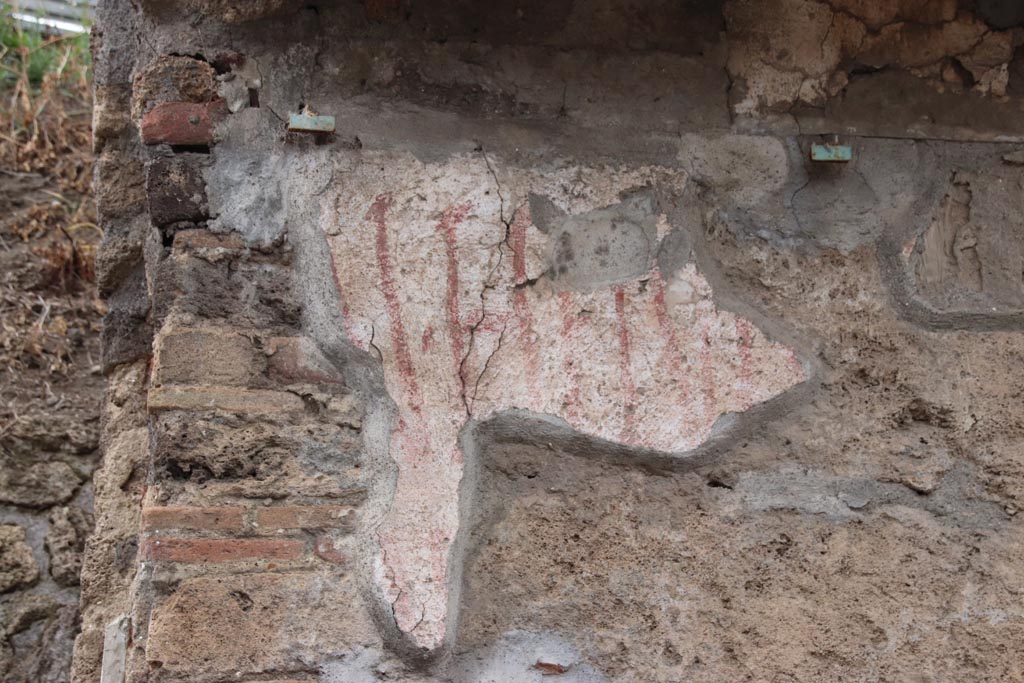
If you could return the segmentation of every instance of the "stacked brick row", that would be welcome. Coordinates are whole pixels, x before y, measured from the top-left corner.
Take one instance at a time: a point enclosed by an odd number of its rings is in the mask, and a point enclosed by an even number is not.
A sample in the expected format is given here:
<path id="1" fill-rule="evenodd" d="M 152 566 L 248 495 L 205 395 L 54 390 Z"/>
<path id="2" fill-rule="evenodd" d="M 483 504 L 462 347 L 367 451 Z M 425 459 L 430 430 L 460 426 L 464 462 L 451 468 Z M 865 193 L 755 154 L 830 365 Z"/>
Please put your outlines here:
<path id="1" fill-rule="evenodd" d="M 203 59 L 163 54 L 142 65 L 119 62 L 99 31 L 96 132 L 100 213 L 106 232 L 99 279 L 110 306 L 104 336 L 104 365 L 112 382 L 104 426 L 105 460 L 96 484 L 97 527 L 86 554 L 83 630 L 77 642 L 73 681 L 133 682 L 316 681 L 325 656 L 375 630 L 361 607 L 354 568 L 361 507 L 367 499 L 361 433 L 362 407 L 346 387 L 338 367 L 300 332 L 300 309 L 293 296 L 291 255 L 286 243 L 251 249 L 237 235 L 212 232 L 203 176 L 220 125 L 230 114 L 217 93 L 219 70 Z M 131 11 L 108 17 L 100 13 L 100 27 L 130 20 Z M 134 33 L 117 25 L 118 41 Z"/>

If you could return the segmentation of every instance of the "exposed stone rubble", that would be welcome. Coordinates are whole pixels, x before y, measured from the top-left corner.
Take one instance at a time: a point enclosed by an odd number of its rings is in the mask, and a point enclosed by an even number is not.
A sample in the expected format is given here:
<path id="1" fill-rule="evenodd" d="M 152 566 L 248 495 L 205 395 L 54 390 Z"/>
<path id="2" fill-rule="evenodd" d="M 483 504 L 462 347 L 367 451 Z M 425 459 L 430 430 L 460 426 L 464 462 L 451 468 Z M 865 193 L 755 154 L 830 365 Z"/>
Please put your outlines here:
<path id="1" fill-rule="evenodd" d="M 73 680 L 166 683 L 397 681 L 911 680 L 1014 680 L 1020 670 L 1022 446 L 1016 392 L 1024 311 L 1019 220 L 1020 170 L 1014 66 L 1021 28 L 991 3 L 815 1 L 676 3 L 498 3 L 485 14 L 457 3 L 247 4 L 108 1 L 101 11 L 96 144 L 111 161 L 98 171 L 108 233 L 101 277 L 110 302 L 104 363 L 111 377 L 104 427 L 105 464 L 96 477 L 96 529 L 83 559 L 83 616 Z M 853 83 L 881 101 L 895 93 L 887 76 L 931 88 L 910 93 L 905 110 L 931 110 L 934 92 L 981 108 L 976 129 L 940 111 L 924 125 L 846 107 Z M 335 116 L 336 132 L 317 136 L 285 131 L 289 112 Z M 821 142 L 851 145 L 851 163 L 811 163 L 809 145 Z M 61 557 L 74 516 L 54 511 L 49 547 Z M 31 563 L 11 561 L 10 581 L 30 580 Z"/>
<path id="2" fill-rule="evenodd" d="M 958 8 L 957 0 L 877 2 L 857 0 L 792 0 L 768 4 L 742 0 L 729 3 L 726 13 L 727 31 L 738 40 L 736 49 L 730 51 L 729 71 L 733 82 L 733 109 L 740 116 L 767 111 L 787 111 L 798 105 L 820 107 L 843 93 L 852 79 L 887 69 L 904 69 L 929 83 L 935 90 L 959 93 L 970 91 L 998 98 L 1006 97 L 1014 51 L 1024 43 L 1024 32 L 1018 27 L 996 31 L 984 21 L 984 14 Z M 795 35 L 791 29 L 798 21 L 804 29 Z"/>

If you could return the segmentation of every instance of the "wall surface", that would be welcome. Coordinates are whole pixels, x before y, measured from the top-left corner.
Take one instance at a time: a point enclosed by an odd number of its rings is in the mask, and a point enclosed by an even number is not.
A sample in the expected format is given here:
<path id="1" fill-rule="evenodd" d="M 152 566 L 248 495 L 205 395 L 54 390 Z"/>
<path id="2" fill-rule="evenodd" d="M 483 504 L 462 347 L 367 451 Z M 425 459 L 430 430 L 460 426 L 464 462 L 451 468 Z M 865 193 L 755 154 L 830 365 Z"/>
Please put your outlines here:
<path id="1" fill-rule="evenodd" d="M 1001 681 L 1022 679 L 1023 426 L 1020 407 L 1024 316 L 1024 15 L 1008 1 L 754 0 L 497 2 L 353 2 L 108 0 L 100 6 L 95 36 L 99 207 L 106 232 L 100 277 L 109 302 L 103 363 L 111 377 L 103 467 L 96 479 L 97 530 L 86 554 L 83 630 L 76 647 L 75 682 L 349 681 Z M 333 133 L 288 131 L 290 114 L 333 116 Z M 851 162 L 811 162 L 812 144 L 848 144 Z"/>

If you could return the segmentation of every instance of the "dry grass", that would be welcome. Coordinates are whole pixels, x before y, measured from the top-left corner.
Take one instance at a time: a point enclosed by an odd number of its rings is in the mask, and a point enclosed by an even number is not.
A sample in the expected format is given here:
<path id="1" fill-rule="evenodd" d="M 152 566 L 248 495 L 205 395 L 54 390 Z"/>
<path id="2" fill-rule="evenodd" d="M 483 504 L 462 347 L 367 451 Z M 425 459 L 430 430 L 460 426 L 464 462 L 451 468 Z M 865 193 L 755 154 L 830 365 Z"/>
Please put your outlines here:
<path id="1" fill-rule="evenodd" d="M 90 72 L 88 36 L 51 36 L 18 25 L 9 16 L 10 6 L 0 4 L 0 374 L 0 451 L 6 451 L 25 426 L 47 416 L 64 404 L 63 391 L 76 392 L 85 377 L 92 376 L 99 361 L 97 340 L 103 308 L 95 290 L 95 253 L 100 237 L 91 190 L 92 173 Z"/>

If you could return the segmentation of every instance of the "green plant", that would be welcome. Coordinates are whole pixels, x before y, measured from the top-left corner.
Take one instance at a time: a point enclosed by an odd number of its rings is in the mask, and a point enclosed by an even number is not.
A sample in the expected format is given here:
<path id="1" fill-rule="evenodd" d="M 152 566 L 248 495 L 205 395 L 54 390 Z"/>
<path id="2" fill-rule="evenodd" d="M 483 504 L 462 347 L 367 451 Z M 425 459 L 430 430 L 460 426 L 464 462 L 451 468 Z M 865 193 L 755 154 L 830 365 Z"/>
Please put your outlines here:
<path id="1" fill-rule="evenodd" d="M 0 3 L 0 92 L 9 98 L 11 109 L 23 116 L 30 115 L 34 118 L 54 97 L 79 97 L 87 87 L 89 79 L 90 59 L 88 34 L 48 34 L 42 26 L 23 23 L 13 18 L 12 13 L 17 11 L 16 3 Z"/>

